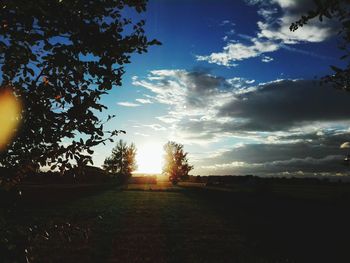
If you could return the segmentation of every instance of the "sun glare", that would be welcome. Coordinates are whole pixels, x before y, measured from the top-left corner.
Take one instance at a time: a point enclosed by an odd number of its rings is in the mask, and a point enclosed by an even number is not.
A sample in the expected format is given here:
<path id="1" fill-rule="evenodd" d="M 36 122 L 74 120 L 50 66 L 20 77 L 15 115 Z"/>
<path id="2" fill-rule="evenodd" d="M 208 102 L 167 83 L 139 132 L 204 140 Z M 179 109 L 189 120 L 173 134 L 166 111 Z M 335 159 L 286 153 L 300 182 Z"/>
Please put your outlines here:
<path id="1" fill-rule="evenodd" d="M 163 160 L 163 147 L 161 144 L 153 143 L 147 143 L 139 146 L 137 150 L 136 160 L 137 162 L 138 168 L 136 172 L 136 173 L 155 174 L 160 174 L 162 170 Z"/>

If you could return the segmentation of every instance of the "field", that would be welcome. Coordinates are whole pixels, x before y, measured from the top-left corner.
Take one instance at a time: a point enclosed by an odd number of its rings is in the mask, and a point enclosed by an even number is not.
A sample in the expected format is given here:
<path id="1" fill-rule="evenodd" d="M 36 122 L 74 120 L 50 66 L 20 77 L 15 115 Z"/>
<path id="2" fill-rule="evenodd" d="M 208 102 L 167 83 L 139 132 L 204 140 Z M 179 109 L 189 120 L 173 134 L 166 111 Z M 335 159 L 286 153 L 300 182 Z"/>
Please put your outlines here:
<path id="1" fill-rule="evenodd" d="M 184 184 L 174 187 L 165 182 L 156 184 L 131 184 L 122 188 L 117 188 L 80 191 L 78 187 L 67 191 L 45 188 L 23 190 L 21 200 L 17 201 L 14 207 L 2 206 L 0 221 L 2 262 L 11 262 L 15 259 L 31 262 L 349 262 L 350 226 L 349 200 L 346 194 L 350 190 L 345 187 L 314 187 L 308 191 L 303 187 L 277 186 L 273 189 L 254 189 L 238 188 L 234 190 L 207 188 L 200 184 Z M 10 234 L 5 229 L 16 229 L 16 234 Z M 328 198 L 321 198 L 325 194 Z"/>

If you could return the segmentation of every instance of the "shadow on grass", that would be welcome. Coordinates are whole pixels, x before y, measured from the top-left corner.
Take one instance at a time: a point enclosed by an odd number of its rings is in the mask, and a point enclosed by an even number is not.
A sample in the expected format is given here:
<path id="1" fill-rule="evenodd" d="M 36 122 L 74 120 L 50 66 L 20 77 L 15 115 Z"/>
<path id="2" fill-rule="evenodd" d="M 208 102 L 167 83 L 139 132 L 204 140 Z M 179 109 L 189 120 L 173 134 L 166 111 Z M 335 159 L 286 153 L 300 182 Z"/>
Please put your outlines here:
<path id="1" fill-rule="evenodd" d="M 350 221 L 349 200 L 336 198 L 332 200 L 314 199 L 278 194 L 267 191 L 257 191 L 249 193 L 213 191 L 206 191 L 201 188 L 184 193 L 192 199 L 201 199 L 219 214 L 228 221 L 235 221 L 241 233 L 245 238 L 245 247 L 252 253 L 274 262 L 349 262 L 350 258 L 347 247 L 350 242 Z"/>
<path id="2" fill-rule="evenodd" d="M 61 199 L 57 193 L 51 193 L 56 198 L 47 198 L 46 205 L 42 206 L 39 199 L 21 203 L 7 218 L 0 217 L 0 226 L 13 226 L 17 225 L 27 233 L 29 227 L 37 226 L 32 235 L 32 243 L 17 244 L 21 254 L 26 248 L 41 261 L 62 262 L 83 262 L 120 262 L 139 262 L 143 256 L 154 262 L 350 262 L 346 247 L 350 242 L 350 235 L 348 199 L 316 199 L 279 194 L 266 189 L 261 190 L 228 192 L 217 190 L 182 188 L 176 187 L 175 191 L 171 189 L 146 190 L 142 189 L 112 190 L 85 191 L 83 196 L 75 191 Z"/>

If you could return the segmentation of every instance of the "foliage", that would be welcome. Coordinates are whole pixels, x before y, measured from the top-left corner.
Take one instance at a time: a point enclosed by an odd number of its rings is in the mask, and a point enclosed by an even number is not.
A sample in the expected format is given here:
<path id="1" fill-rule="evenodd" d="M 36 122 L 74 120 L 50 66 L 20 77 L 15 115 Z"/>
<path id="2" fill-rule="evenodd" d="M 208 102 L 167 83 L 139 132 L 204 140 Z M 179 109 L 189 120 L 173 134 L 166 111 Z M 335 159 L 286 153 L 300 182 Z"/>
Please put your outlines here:
<path id="1" fill-rule="evenodd" d="M 348 46 L 350 42 L 350 6 L 349 1 L 345 0 L 315 0 L 316 8 L 315 10 L 310 10 L 306 15 L 302 15 L 301 19 L 291 24 L 290 29 L 292 31 L 296 31 L 300 27 L 304 26 L 311 20 L 318 17 L 320 21 L 323 21 L 324 17 L 337 20 L 340 23 L 341 27 L 340 31 L 338 32 L 342 37 L 342 41 L 339 47 L 345 54 L 340 58 L 343 60 L 349 60 L 350 56 L 350 51 L 348 50 Z M 350 61 L 348 61 L 348 66 L 342 69 L 335 66 L 331 66 L 331 68 L 334 72 L 334 74 L 329 76 L 325 76 L 324 80 L 333 84 L 338 88 L 343 90 L 350 91 Z"/>
<path id="2" fill-rule="evenodd" d="M 132 172 L 137 168 L 135 157 L 136 157 L 136 148 L 134 144 L 127 145 L 123 140 L 119 140 L 116 146 L 113 148 L 111 156 L 106 158 L 102 167 L 108 172 L 115 174 L 124 178 L 130 177 Z"/>
<path id="3" fill-rule="evenodd" d="M 71 255 L 71 254 L 84 251 L 86 253 L 88 246 L 90 235 L 90 228 L 87 226 L 75 225 L 67 222 L 65 223 L 49 224 L 42 226 L 35 225 L 27 228 L 23 227 L 12 228 L 10 232 L 8 229 L 0 239 L 1 248 L 0 249 L 0 253 L 2 256 L 2 262 L 30 262 L 45 261 L 52 261 L 52 254 L 48 253 L 54 247 L 58 250 L 56 253 L 60 252 L 59 258 L 63 255 Z M 22 239 L 22 243 L 18 241 Z"/>
<path id="4" fill-rule="evenodd" d="M 72 160 L 80 166 L 91 162 L 92 147 L 111 139 L 121 131 L 104 131 L 103 125 L 105 120 L 99 120 L 97 113 L 107 108 L 98 101 L 114 87 L 122 85 L 121 80 L 124 73 L 124 64 L 130 63 L 130 55 L 136 52 L 140 54 L 146 52 L 149 46 L 160 44 L 157 40 L 149 41 L 144 32 L 144 19 L 135 23 L 124 14 L 139 13 L 146 10 L 146 0 L 96 0 L 92 1 L 78 0 L 74 1 L 60 0 L 3 0 L 0 4 L 0 89 L 10 89 L 23 104 L 20 127 L 15 138 L 0 155 L 0 165 L 6 166 L 36 169 L 40 166 L 51 166 L 51 169 L 59 168 L 62 172 L 71 166 Z M 113 117 L 108 115 L 107 121 Z"/>
<path id="5" fill-rule="evenodd" d="M 193 166 L 189 165 L 187 156 L 188 152 L 184 152 L 184 146 L 175 142 L 168 142 L 164 145 L 165 155 L 165 164 L 163 169 L 163 173 L 169 175 L 169 180 L 173 182 L 173 183 L 177 183 L 180 179 L 182 180 L 188 177 L 188 173 L 193 169 Z"/>

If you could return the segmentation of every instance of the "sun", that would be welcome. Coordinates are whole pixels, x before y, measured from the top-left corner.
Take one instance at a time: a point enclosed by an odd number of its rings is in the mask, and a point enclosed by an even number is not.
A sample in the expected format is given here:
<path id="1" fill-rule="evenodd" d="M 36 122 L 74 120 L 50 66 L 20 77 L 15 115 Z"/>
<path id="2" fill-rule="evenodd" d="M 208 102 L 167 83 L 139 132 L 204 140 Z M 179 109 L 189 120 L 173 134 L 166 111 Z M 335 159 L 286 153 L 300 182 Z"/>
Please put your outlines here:
<path id="1" fill-rule="evenodd" d="M 153 143 L 149 142 L 149 143 L 142 144 L 139 148 L 138 146 L 136 157 L 136 161 L 138 166 L 136 173 L 155 174 L 160 174 L 162 170 L 163 160 L 163 147 L 161 144 L 157 143 Z"/>

